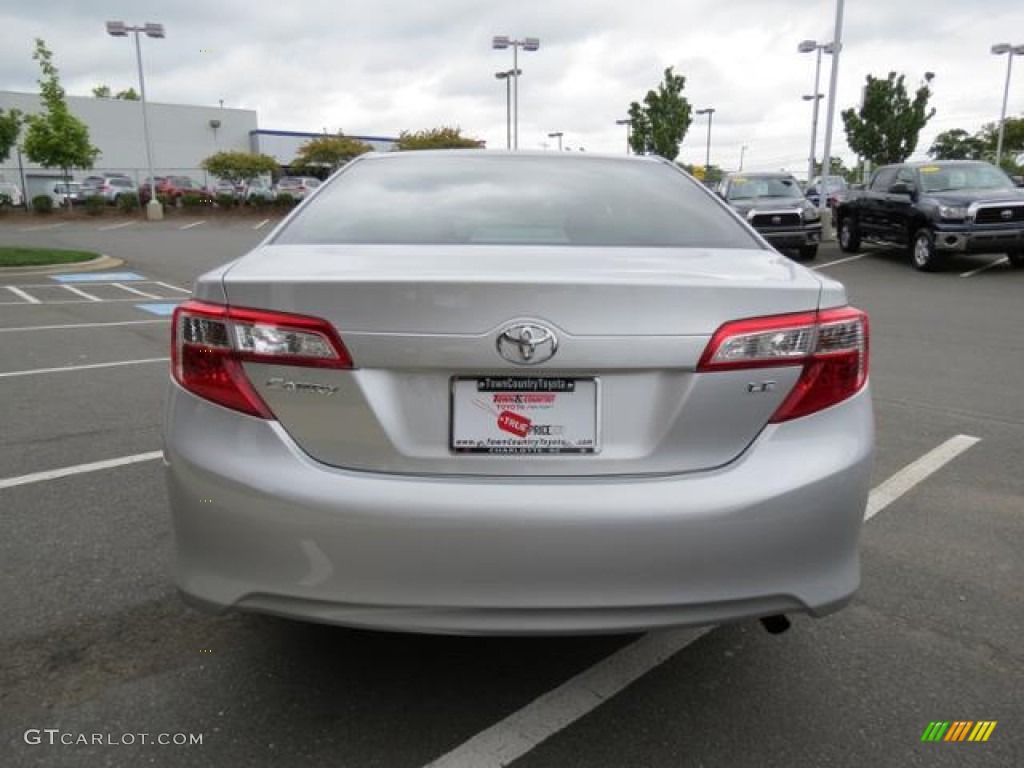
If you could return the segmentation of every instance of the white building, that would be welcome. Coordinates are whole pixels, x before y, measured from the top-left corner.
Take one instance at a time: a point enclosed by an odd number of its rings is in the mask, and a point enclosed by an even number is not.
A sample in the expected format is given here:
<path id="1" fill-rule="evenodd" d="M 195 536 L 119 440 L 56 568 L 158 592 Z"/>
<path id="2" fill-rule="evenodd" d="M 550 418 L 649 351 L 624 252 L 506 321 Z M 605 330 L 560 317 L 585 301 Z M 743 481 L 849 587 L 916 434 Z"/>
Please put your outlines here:
<path id="1" fill-rule="evenodd" d="M 324 134 L 283 131 L 259 130 L 256 110 L 147 102 L 155 175 L 185 175 L 204 185 L 211 181 L 200 166 L 205 158 L 218 151 L 260 152 L 270 155 L 286 166 L 290 162 L 303 142 Z M 91 143 L 101 150 L 92 170 L 73 169 L 71 177 L 78 179 L 106 172 L 126 173 L 141 184 L 148 175 L 141 102 L 68 95 L 66 99 L 70 111 L 87 125 Z M 47 169 L 28 161 L 16 149 L 12 149 L 11 155 L 0 167 L 0 180 L 12 181 L 28 190 L 28 198 L 45 193 L 62 174 L 61 168 Z M 0 91 L 0 110 L 17 109 L 26 114 L 43 112 L 39 94 Z M 383 137 L 355 137 L 380 150 L 391 150 L 395 140 Z"/>

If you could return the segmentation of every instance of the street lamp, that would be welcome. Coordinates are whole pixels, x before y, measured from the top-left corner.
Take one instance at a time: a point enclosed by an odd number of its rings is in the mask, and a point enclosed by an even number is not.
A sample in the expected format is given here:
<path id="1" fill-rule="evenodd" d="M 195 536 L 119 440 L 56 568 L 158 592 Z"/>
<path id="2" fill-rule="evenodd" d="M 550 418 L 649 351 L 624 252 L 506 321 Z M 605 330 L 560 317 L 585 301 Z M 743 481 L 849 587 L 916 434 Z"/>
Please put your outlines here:
<path id="1" fill-rule="evenodd" d="M 145 142 L 150 185 L 150 199 L 146 207 L 146 215 L 148 220 L 158 220 L 163 218 L 163 209 L 156 197 L 156 184 L 152 158 L 152 150 L 140 42 L 138 33 L 143 32 L 148 38 L 161 39 L 165 37 L 165 31 L 162 24 L 148 22 L 143 26 L 128 26 L 122 21 L 107 21 L 106 26 L 107 33 L 112 36 L 119 37 L 126 37 L 130 31 L 135 34 L 135 40 L 143 117 Z"/>
<path id="2" fill-rule="evenodd" d="M 626 128 L 626 155 L 630 154 L 631 147 L 630 146 L 632 119 L 627 118 L 625 119 L 620 119 L 616 120 L 616 125 L 624 125 Z"/>
<path id="3" fill-rule="evenodd" d="M 511 80 L 522 74 L 522 70 L 508 70 L 495 73 L 495 77 L 500 80 L 504 80 L 506 84 L 506 118 L 507 140 L 507 149 L 511 149 L 512 136 L 511 133 Z"/>
<path id="4" fill-rule="evenodd" d="M 560 132 L 552 132 L 547 134 L 549 138 L 558 138 L 558 150 L 562 152 L 562 141 L 564 133 L 559 131 Z"/>
<path id="5" fill-rule="evenodd" d="M 1013 46 L 1007 43 L 1002 43 L 991 46 L 991 53 L 997 55 L 1007 54 L 1007 68 L 999 127 L 996 156 L 996 166 L 1000 164 L 1003 145 L 1006 113 L 1013 57 L 1017 55 L 1024 55 L 1024 45 Z"/>
<path id="6" fill-rule="evenodd" d="M 744 161 L 744 157 L 745 153 L 749 146 L 744 144 L 745 145 L 741 145 L 740 151 L 739 166 L 738 170 L 742 173 Z"/>
<path id="7" fill-rule="evenodd" d="M 805 53 L 816 52 L 816 62 L 814 88 L 812 95 L 804 95 L 803 99 L 807 101 L 814 100 L 812 119 L 811 146 L 809 157 L 807 180 L 809 184 L 814 174 L 818 120 L 820 100 L 825 96 L 819 91 L 820 83 L 821 53 L 833 54 L 835 46 L 831 43 L 821 44 L 814 40 L 804 40 L 798 44 L 798 52 Z"/>
<path id="8" fill-rule="evenodd" d="M 710 157 L 711 135 L 713 116 L 716 108 L 706 108 L 704 109 L 696 110 L 696 114 L 701 115 L 708 115 L 708 123 L 707 136 L 706 153 L 705 172 L 710 166 Z"/>
<path id="9" fill-rule="evenodd" d="M 518 149 L 518 76 L 520 72 L 518 65 L 518 50 L 521 46 L 525 51 L 537 51 L 541 45 L 538 38 L 527 37 L 522 40 L 513 40 L 506 36 L 493 36 L 492 41 L 492 49 L 501 50 L 513 47 L 513 67 L 511 71 L 513 82 L 513 111 L 514 115 L 513 126 L 513 140 L 512 145 L 514 149 Z"/>

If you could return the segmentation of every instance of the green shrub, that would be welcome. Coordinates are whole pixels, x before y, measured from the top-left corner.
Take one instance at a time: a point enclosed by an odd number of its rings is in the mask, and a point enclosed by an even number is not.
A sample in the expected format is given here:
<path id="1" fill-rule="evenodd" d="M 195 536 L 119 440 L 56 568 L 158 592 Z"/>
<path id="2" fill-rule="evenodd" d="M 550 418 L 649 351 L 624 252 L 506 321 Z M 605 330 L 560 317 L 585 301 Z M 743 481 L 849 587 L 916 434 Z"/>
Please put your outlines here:
<path id="1" fill-rule="evenodd" d="M 141 208 L 139 197 L 136 193 L 125 193 L 120 195 L 117 202 L 120 210 L 127 213 L 130 212 L 137 211 Z"/>
<path id="2" fill-rule="evenodd" d="M 218 194 L 216 201 L 218 206 L 222 208 L 231 208 L 235 206 L 237 202 L 234 195 L 227 193 Z"/>
<path id="3" fill-rule="evenodd" d="M 193 210 L 201 207 L 204 203 L 204 197 L 198 194 L 183 194 L 179 197 L 179 201 L 182 207 L 186 209 Z"/>
<path id="4" fill-rule="evenodd" d="M 291 193 L 283 192 L 278 194 L 274 202 L 275 206 L 282 209 L 289 209 L 293 207 L 297 204 L 297 201 Z"/>
<path id="5" fill-rule="evenodd" d="M 157 194 L 156 198 L 158 202 L 161 206 L 165 208 L 169 206 L 171 202 L 167 195 L 161 194 Z"/>
<path id="6" fill-rule="evenodd" d="M 36 213 L 45 214 L 53 213 L 53 199 L 48 195 L 43 194 L 33 197 L 31 202 L 32 208 Z"/>
<path id="7" fill-rule="evenodd" d="M 106 199 L 101 195 L 90 195 L 85 200 L 85 209 L 87 214 L 97 216 L 102 214 L 106 206 Z"/>
<path id="8" fill-rule="evenodd" d="M 270 205 L 272 202 L 263 196 L 255 195 L 248 198 L 246 204 L 258 210 L 262 210 Z"/>
<path id="9" fill-rule="evenodd" d="M 5 212 L 8 208 L 12 207 L 13 202 L 11 196 L 4 193 L 0 193 L 0 213 Z"/>

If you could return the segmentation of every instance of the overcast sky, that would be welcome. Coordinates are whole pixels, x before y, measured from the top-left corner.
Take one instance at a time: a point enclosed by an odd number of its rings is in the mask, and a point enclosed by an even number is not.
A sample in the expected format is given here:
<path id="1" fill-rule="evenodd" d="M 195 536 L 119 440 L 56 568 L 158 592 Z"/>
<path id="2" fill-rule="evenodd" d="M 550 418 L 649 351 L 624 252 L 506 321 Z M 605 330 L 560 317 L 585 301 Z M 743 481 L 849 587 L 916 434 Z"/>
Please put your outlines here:
<path id="1" fill-rule="evenodd" d="M 0 90 L 36 91 L 39 71 L 31 57 L 34 37 L 46 39 L 68 94 L 86 95 L 102 82 L 117 90 L 138 85 L 131 40 L 106 36 L 105 20 L 164 23 L 167 39 L 142 41 L 149 100 L 255 109 L 260 128 L 386 136 L 443 125 L 455 125 L 493 148 L 505 147 L 506 90 L 493 73 L 512 67 L 512 50 L 491 50 L 492 35 L 540 38 L 540 51 L 520 54 L 520 148 L 538 148 L 555 143 L 546 134 L 562 130 L 565 146 L 603 152 L 624 152 L 625 132 L 615 121 L 660 82 L 666 66 L 687 77 L 684 94 L 695 108 L 713 107 L 711 162 L 734 169 L 745 144 L 745 169 L 807 171 L 812 107 L 800 97 L 813 91 L 815 55 L 796 52 L 800 40 L 832 41 L 837 0 L 508 0 L 504 3 L 471 0 L 175 0 L 165 3 L 0 0 Z M 912 90 L 928 71 L 935 73 L 932 103 L 938 111 L 923 133 L 916 155 L 923 155 L 936 133 L 956 127 L 972 132 L 999 117 L 1007 60 L 989 53 L 993 43 L 1024 44 L 1024 0 L 846 0 L 832 152 L 852 163 L 838 110 L 857 105 L 866 74 L 904 73 Z M 679 161 L 703 163 L 708 119 L 697 116 L 682 144 Z M 1024 114 L 1024 58 L 1017 58 L 1007 114 Z M 820 90 L 827 93 L 831 59 L 824 55 Z M 822 154 L 826 117 L 825 100 L 820 118 L 818 156 Z"/>

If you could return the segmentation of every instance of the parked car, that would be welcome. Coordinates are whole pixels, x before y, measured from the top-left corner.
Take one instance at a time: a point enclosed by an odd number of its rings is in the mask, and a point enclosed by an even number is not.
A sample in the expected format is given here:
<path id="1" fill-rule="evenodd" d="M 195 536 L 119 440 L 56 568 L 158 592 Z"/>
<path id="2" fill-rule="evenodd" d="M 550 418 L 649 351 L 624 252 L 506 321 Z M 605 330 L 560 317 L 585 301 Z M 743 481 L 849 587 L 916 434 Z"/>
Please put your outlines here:
<path id="1" fill-rule="evenodd" d="M 827 187 L 826 197 L 828 207 L 834 210 L 836 206 L 849 191 L 849 186 L 844 178 L 837 176 L 829 176 L 826 183 Z M 820 176 L 812 178 L 805 191 L 805 195 L 815 207 L 821 208 L 821 193 L 823 188 L 822 179 Z"/>
<path id="2" fill-rule="evenodd" d="M 199 197 L 204 204 L 214 203 L 214 194 L 196 182 L 191 177 L 178 175 L 156 176 L 156 192 L 158 196 L 162 196 L 172 205 L 180 204 L 181 198 L 185 195 L 193 195 Z M 150 186 L 148 177 L 140 192 L 140 198 L 143 203 L 148 202 L 150 195 Z"/>
<path id="3" fill-rule="evenodd" d="M 288 194 L 297 200 L 305 199 L 309 194 L 320 186 L 322 182 L 314 177 L 282 177 L 277 183 L 275 189 L 275 195 L 278 196 L 283 193 Z"/>
<path id="4" fill-rule="evenodd" d="M 869 489 L 873 440 L 867 321 L 836 280 L 780 258 L 724 202 L 672 163 L 659 158 L 468 150 L 366 154 L 350 162 L 253 251 L 196 279 L 192 297 L 174 312 L 164 440 L 178 588 L 190 604 L 216 611 L 239 609 L 347 625 L 427 632 L 518 633 L 634 632 L 646 628 L 768 617 L 777 629 L 786 612 L 830 613 L 848 602 L 859 583 L 858 540 Z"/>
<path id="5" fill-rule="evenodd" d="M 229 196 L 237 200 L 241 198 L 243 191 L 242 185 L 237 185 L 231 181 L 223 180 L 219 180 L 214 186 L 212 191 L 215 196 L 219 198 L 222 196 Z"/>
<path id="6" fill-rule="evenodd" d="M 12 206 L 20 206 L 24 205 L 24 198 L 18 185 L 12 182 L 0 182 L 0 199 L 6 201 L 6 204 Z"/>
<path id="7" fill-rule="evenodd" d="M 275 192 L 273 186 L 265 180 L 260 178 L 256 178 L 248 182 L 243 189 L 243 196 L 246 203 L 251 203 L 257 199 L 268 201 L 275 199 Z"/>
<path id="8" fill-rule="evenodd" d="M 719 194 L 739 213 L 770 243 L 777 248 L 796 252 L 801 260 L 815 259 L 821 237 L 821 223 L 819 211 L 803 195 L 796 180 L 792 175 L 784 173 L 734 173 L 725 176 L 718 187 Z"/>
<path id="9" fill-rule="evenodd" d="M 51 197 L 54 201 L 54 205 L 64 207 L 71 207 L 83 201 L 79 196 L 83 185 L 78 182 L 68 181 L 66 182 L 58 182 L 53 185 L 51 193 Z"/>
<path id="10" fill-rule="evenodd" d="M 940 161 L 882 166 L 875 171 L 866 190 L 851 193 L 837 208 L 836 217 L 841 250 L 853 253 L 859 250 L 862 241 L 906 248 L 916 269 L 927 272 L 939 269 L 948 255 L 959 253 L 1005 253 L 1012 267 L 1024 268 L 1024 190 L 1018 188 L 1002 170 L 988 163 L 975 161 Z"/>
<path id="11" fill-rule="evenodd" d="M 79 196 L 83 201 L 93 196 L 100 196 L 108 203 L 114 204 L 118 203 L 122 195 L 140 193 L 134 182 L 129 176 L 117 174 L 118 175 L 92 176 L 85 178 L 79 191 Z"/>

